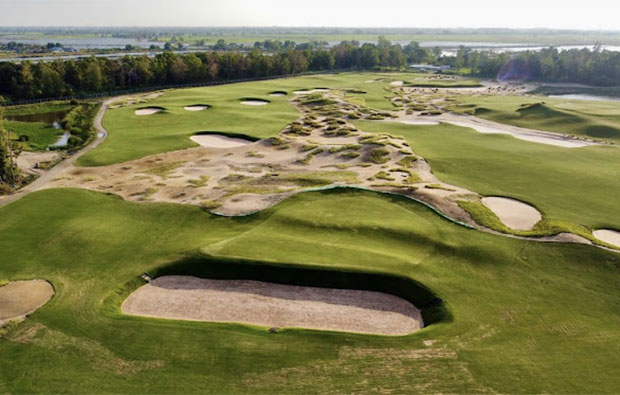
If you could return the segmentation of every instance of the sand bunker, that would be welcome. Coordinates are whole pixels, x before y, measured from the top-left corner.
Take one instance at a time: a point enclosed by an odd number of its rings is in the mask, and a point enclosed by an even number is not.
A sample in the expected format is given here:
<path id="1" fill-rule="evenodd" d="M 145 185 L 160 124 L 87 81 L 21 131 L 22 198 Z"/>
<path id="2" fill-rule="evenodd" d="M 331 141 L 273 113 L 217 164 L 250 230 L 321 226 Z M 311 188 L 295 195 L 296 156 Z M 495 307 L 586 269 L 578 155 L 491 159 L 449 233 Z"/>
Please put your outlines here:
<path id="1" fill-rule="evenodd" d="M 265 100 L 255 99 L 248 99 L 240 102 L 240 103 L 244 105 L 255 106 L 261 106 L 269 104 L 270 102 Z"/>
<path id="2" fill-rule="evenodd" d="M 620 247 L 620 231 L 605 229 L 602 229 L 593 231 L 593 236 L 602 241 L 615 246 Z"/>
<path id="3" fill-rule="evenodd" d="M 311 94 L 313 93 L 322 92 L 326 92 L 330 90 L 327 88 L 314 88 L 316 89 L 308 90 L 302 90 L 294 91 L 293 93 L 297 95 Z"/>
<path id="4" fill-rule="evenodd" d="M 32 280 L 28 281 L 16 281 L 0 287 L 0 324 L 15 319 L 22 318 L 38 309 L 50 300 L 54 293 L 53 287 L 47 281 L 41 280 Z"/>
<path id="5" fill-rule="evenodd" d="M 481 199 L 482 203 L 496 214 L 503 223 L 512 229 L 519 230 L 530 230 L 538 222 L 542 219 L 540 212 L 533 207 L 520 201 L 513 199 L 501 197 L 485 197 Z"/>
<path id="6" fill-rule="evenodd" d="M 127 314 L 162 318 L 217 322 L 237 322 L 272 327 L 296 327 L 326 330 L 393 335 L 406 335 L 423 327 L 423 320 L 420 311 L 406 300 L 389 294 L 367 291 L 294 286 L 246 280 L 221 280 L 203 279 L 191 276 L 165 276 L 156 279 L 132 293 L 122 305 L 122 311 Z"/>
<path id="7" fill-rule="evenodd" d="M 276 97 L 282 97 L 287 95 L 287 93 L 283 91 L 274 91 L 269 94 L 269 96 Z"/>
<path id="8" fill-rule="evenodd" d="M 441 123 L 436 121 L 418 120 L 404 120 L 406 121 L 401 121 L 401 123 L 413 125 L 438 125 Z"/>
<path id="9" fill-rule="evenodd" d="M 208 105 L 193 105 L 189 106 L 185 106 L 184 109 L 188 111 L 201 111 L 210 108 L 210 106 Z"/>
<path id="10" fill-rule="evenodd" d="M 393 81 L 389 83 L 391 84 L 389 85 L 394 86 L 401 86 L 405 83 L 402 81 Z"/>
<path id="11" fill-rule="evenodd" d="M 150 115 L 163 111 L 163 109 L 162 108 L 150 107 L 148 108 L 144 108 L 135 110 L 135 115 L 143 116 L 146 115 Z"/>
<path id="12" fill-rule="evenodd" d="M 202 146 L 216 148 L 231 148 L 238 147 L 252 143 L 252 141 L 247 140 L 239 138 L 234 138 L 227 136 L 223 135 L 211 134 L 204 134 L 202 135 L 195 135 L 190 137 L 191 140 L 201 145 Z"/>

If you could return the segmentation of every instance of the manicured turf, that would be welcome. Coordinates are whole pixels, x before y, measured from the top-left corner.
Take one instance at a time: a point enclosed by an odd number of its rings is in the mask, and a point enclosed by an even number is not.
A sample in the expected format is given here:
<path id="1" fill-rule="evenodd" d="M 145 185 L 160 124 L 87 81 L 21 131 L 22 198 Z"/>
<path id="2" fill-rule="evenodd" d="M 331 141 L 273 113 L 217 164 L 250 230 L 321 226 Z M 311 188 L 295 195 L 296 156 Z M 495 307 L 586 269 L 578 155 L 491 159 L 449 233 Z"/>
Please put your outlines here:
<path id="1" fill-rule="evenodd" d="M 458 96 L 454 98 L 461 104 L 468 105 L 474 105 L 476 115 L 482 118 L 523 127 L 549 131 L 620 143 L 620 102 L 608 102 L 573 100 L 535 96 L 530 97 L 486 95 L 487 96 Z M 463 107 L 462 110 L 472 110 L 472 107 Z"/>
<path id="2" fill-rule="evenodd" d="M 341 74 L 309 76 L 199 88 L 166 91 L 164 95 L 150 102 L 109 110 L 104 117 L 104 126 L 109 130 L 109 136 L 101 146 L 79 159 L 78 164 L 84 166 L 96 166 L 122 162 L 158 153 L 196 146 L 188 137 L 200 131 L 213 131 L 239 133 L 261 138 L 275 136 L 289 123 L 298 118 L 300 114 L 289 102 L 295 90 L 319 88 L 354 88 L 367 93 L 351 93 L 347 95 L 372 108 L 388 110 L 395 107 L 385 98 L 394 95 L 386 90 L 391 80 L 413 80 L 425 75 L 412 73 L 343 73 Z M 164 112 L 146 116 L 136 116 L 134 110 L 149 106 L 165 107 Z M 240 100 L 248 97 L 269 100 L 270 104 L 263 106 L 240 105 Z M 182 107 L 198 103 L 213 106 L 207 110 L 194 112 L 184 110 Z M 268 96 L 271 91 L 287 91 L 288 96 L 280 97 Z M 377 82 L 366 82 L 374 79 L 385 79 Z"/>
<path id="3" fill-rule="evenodd" d="M 511 136 L 482 134 L 471 129 L 447 124 L 434 126 L 410 125 L 399 123 L 381 123 L 366 121 L 360 121 L 355 124 L 362 130 L 373 132 L 387 132 L 406 137 L 413 150 L 429 162 L 434 172 L 441 180 L 464 187 L 484 195 L 500 195 L 512 197 L 533 204 L 549 219 L 562 220 L 597 228 L 609 227 L 620 230 L 620 206 L 615 196 L 620 196 L 620 183 L 617 178 L 620 173 L 620 147 L 599 146 L 580 148 L 563 148 L 519 140 Z"/>
<path id="4" fill-rule="evenodd" d="M 0 210 L 0 249 L 2 253 L 1 279 L 47 278 L 57 290 L 52 302 L 0 337 L 0 354 L 4 362 L 0 371 L 0 392 L 270 392 L 360 392 L 389 390 L 399 392 L 616 392 L 620 382 L 618 376 L 620 323 L 618 289 L 620 257 L 588 246 L 543 244 L 490 235 L 451 224 L 422 206 L 404 199 L 350 190 L 301 194 L 259 215 L 238 219 L 217 218 L 195 207 L 165 204 L 131 203 L 103 194 L 78 190 L 50 190 L 31 194 Z M 376 271 L 413 278 L 431 289 L 448 307 L 454 320 L 430 326 L 419 333 L 403 337 L 383 337 L 286 329 L 272 335 L 262 328 L 238 325 L 172 321 L 123 316 L 118 310 L 124 295 L 137 285 L 136 276 L 202 250 L 211 254 L 240 257 L 277 263 Z"/>

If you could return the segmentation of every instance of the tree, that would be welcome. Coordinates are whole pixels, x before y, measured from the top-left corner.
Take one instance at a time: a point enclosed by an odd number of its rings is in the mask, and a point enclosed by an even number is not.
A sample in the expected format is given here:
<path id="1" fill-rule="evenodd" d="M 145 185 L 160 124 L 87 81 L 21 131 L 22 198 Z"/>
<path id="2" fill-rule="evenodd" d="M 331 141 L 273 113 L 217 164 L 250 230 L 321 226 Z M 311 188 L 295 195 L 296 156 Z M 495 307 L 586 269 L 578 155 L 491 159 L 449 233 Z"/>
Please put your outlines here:
<path id="1" fill-rule="evenodd" d="M 10 139 L 8 133 L 3 126 L 3 116 L 2 109 L 0 106 L 0 184 L 3 183 L 10 187 L 14 187 L 18 183 L 20 178 L 18 169 L 14 162 Z"/>

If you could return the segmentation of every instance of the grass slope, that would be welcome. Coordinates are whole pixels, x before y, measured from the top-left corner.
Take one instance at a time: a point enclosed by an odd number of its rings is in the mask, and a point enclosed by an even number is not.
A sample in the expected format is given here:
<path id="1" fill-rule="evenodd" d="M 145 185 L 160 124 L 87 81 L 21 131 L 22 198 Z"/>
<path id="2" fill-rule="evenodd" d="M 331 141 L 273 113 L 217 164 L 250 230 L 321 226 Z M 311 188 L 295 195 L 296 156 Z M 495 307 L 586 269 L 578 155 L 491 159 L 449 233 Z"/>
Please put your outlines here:
<path id="1" fill-rule="evenodd" d="M 548 219 L 568 221 L 596 228 L 610 227 L 620 230 L 620 212 L 616 196 L 620 195 L 620 184 L 617 179 L 620 172 L 620 149 L 613 147 L 563 148 L 518 140 L 511 136 L 482 134 L 471 129 L 447 124 L 433 126 L 359 121 L 355 125 L 362 130 L 373 132 L 387 132 L 405 137 L 415 152 L 428 160 L 435 174 L 444 181 L 465 187 L 484 195 L 499 195 L 512 197 L 532 204 L 545 214 Z"/>
<path id="2" fill-rule="evenodd" d="M 474 231 L 449 223 L 422 206 L 406 199 L 365 192 L 345 190 L 300 194 L 260 214 L 242 218 L 217 218 L 195 207 L 125 202 L 112 196 L 79 190 L 61 189 L 33 193 L 0 210 L 0 279 L 49 278 L 57 292 L 49 304 L 0 337 L 0 353 L 4 362 L 0 371 L 0 392 L 177 392 L 259 393 L 288 392 L 537 392 L 616 392 L 620 382 L 614 371 L 618 365 L 620 325 L 618 289 L 620 258 L 615 254 L 579 245 L 553 245 L 506 238 Z M 287 264 L 376 271 L 407 277 L 423 283 L 444 300 L 454 319 L 403 337 L 383 337 L 300 330 L 282 330 L 275 334 L 251 326 L 172 321 L 123 316 L 118 312 L 123 296 L 138 284 L 134 278 L 201 249 L 209 253 Z"/>

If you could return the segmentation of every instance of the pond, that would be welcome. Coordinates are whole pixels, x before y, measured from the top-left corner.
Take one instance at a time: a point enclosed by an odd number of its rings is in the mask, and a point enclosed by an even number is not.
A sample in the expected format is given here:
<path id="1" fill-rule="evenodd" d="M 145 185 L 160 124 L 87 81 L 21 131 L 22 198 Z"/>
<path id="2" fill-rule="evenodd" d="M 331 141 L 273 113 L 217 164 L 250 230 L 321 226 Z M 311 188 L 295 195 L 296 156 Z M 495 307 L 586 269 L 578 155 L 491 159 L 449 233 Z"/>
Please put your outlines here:
<path id="1" fill-rule="evenodd" d="M 9 121 L 26 122 L 38 122 L 50 124 L 54 125 L 54 127 L 56 123 L 60 129 L 60 123 L 65 116 L 72 110 L 70 109 L 67 110 L 50 112 L 29 114 L 13 115 L 4 115 L 5 120 Z"/>

